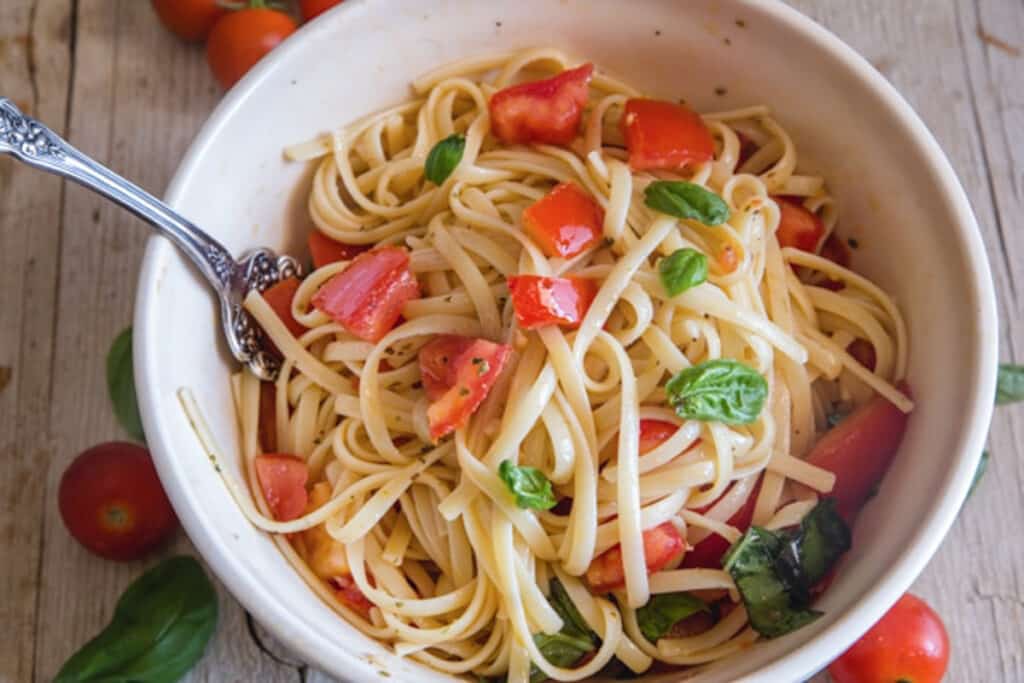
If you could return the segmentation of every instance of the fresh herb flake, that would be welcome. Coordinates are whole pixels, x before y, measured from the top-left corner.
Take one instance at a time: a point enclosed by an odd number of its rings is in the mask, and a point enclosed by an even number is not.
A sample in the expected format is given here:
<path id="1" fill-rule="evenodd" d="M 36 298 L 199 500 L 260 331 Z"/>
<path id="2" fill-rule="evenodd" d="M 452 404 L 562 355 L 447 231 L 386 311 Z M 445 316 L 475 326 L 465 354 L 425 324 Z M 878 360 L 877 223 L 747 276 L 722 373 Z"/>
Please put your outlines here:
<path id="1" fill-rule="evenodd" d="M 661 260 L 658 265 L 660 280 L 668 295 L 673 297 L 706 281 L 708 274 L 708 260 L 704 254 L 694 249 L 686 247 L 678 250 Z"/>
<path id="2" fill-rule="evenodd" d="M 539 469 L 527 466 L 517 466 L 508 460 L 500 462 L 499 469 L 499 476 L 514 496 L 518 507 L 525 509 L 533 509 L 546 510 L 555 506 L 557 502 L 553 492 L 551 483 Z"/>
<path id="3" fill-rule="evenodd" d="M 424 166 L 425 175 L 428 180 L 437 185 L 442 185 L 458 165 L 463 157 L 466 141 L 464 135 L 453 134 L 437 143 L 429 153 Z"/>
<path id="4" fill-rule="evenodd" d="M 716 359 L 682 370 L 667 383 L 665 388 L 670 404 L 682 418 L 706 421 L 715 421 L 727 424 L 749 424 L 756 421 L 762 409 L 768 393 L 767 382 L 756 370 L 742 363 L 726 359 Z"/>

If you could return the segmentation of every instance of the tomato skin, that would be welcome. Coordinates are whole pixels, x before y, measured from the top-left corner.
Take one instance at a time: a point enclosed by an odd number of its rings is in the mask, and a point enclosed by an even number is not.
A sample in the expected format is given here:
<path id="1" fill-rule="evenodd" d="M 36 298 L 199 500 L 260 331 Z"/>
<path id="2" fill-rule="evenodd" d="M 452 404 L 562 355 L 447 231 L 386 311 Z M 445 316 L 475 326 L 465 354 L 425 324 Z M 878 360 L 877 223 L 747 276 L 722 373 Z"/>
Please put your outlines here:
<path id="1" fill-rule="evenodd" d="M 433 402 L 441 398 L 457 381 L 457 359 L 473 344 L 474 338 L 457 335 L 439 335 L 422 347 L 418 355 L 421 377 L 425 392 L 429 400 Z"/>
<path id="2" fill-rule="evenodd" d="M 851 250 L 844 240 L 840 238 L 833 232 L 825 241 L 820 251 L 820 256 L 829 260 L 845 268 L 849 268 L 851 263 Z"/>
<path id="3" fill-rule="evenodd" d="M 161 23 L 170 31 L 183 40 L 190 42 L 199 42 L 205 39 L 218 19 L 230 11 L 226 8 L 221 6 L 217 0 L 151 0 L 152 5 Z"/>
<path id="4" fill-rule="evenodd" d="M 329 9 L 341 3 L 344 0 L 299 0 L 300 10 L 302 17 L 306 22 L 316 17 L 325 12 Z"/>
<path id="5" fill-rule="evenodd" d="M 641 419 L 639 422 L 639 452 L 641 455 L 648 452 L 673 436 L 680 427 L 673 423 L 665 421 L 652 419 Z"/>
<path id="6" fill-rule="evenodd" d="M 178 521 L 157 475 L 148 451 L 137 445 L 124 442 L 111 442 L 95 446 L 81 453 L 63 473 L 58 492 L 59 510 L 65 525 L 73 537 L 87 549 L 98 556 L 118 561 L 129 561 L 142 557 L 165 541 L 178 526 Z"/>
<path id="7" fill-rule="evenodd" d="M 315 269 L 317 269 L 335 262 L 352 260 L 360 254 L 369 250 L 369 245 L 352 245 L 336 241 L 315 228 L 308 236 L 308 245 Z"/>
<path id="8" fill-rule="evenodd" d="M 827 667 L 834 683 L 895 683 L 899 681 L 910 683 L 940 683 L 947 669 L 949 654 L 949 641 L 947 632 L 941 619 L 923 600 L 907 592 L 860 640 Z"/>
<path id="9" fill-rule="evenodd" d="M 395 247 L 382 247 L 358 255 L 347 267 L 324 284 L 312 299 L 312 305 L 346 328 L 351 334 L 366 341 L 377 342 L 393 328 L 401 316 L 402 307 L 409 301 L 420 296 L 419 286 L 409 267 L 409 255 L 405 250 Z"/>
<path id="10" fill-rule="evenodd" d="M 308 468 L 305 461 L 293 455 L 279 454 L 265 454 L 256 456 L 255 467 L 262 493 L 276 521 L 289 521 L 303 516 L 309 500 L 305 486 L 308 479 Z"/>
<path id="11" fill-rule="evenodd" d="M 718 534 L 712 533 L 691 548 L 684 557 L 681 568 L 702 568 L 721 569 L 721 558 L 730 547 L 730 543 Z M 744 532 L 751 526 L 757 499 L 760 489 L 762 478 L 759 479 L 744 503 L 726 522 Z M 703 514 L 715 504 L 717 500 L 697 511 Z M 728 487 L 722 495 L 728 494 Z"/>
<path id="12" fill-rule="evenodd" d="M 644 553 L 648 575 L 658 572 L 684 552 L 686 543 L 675 527 L 671 522 L 665 522 L 660 525 L 643 532 Z M 618 544 L 594 559 L 586 573 L 587 582 L 593 594 L 603 594 L 623 587 L 625 579 L 621 548 Z"/>
<path id="13" fill-rule="evenodd" d="M 365 619 L 370 620 L 370 610 L 375 606 L 361 591 L 350 575 L 339 575 L 331 578 L 328 582 L 338 600 L 359 614 Z"/>
<path id="14" fill-rule="evenodd" d="M 280 281 L 269 288 L 262 293 L 263 298 L 275 312 L 289 330 L 293 336 L 298 337 L 307 331 L 307 328 L 297 321 L 292 314 L 292 303 L 300 282 L 295 276 Z"/>
<path id="15" fill-rule="evenodd" d="M 576 136 L 588 94 L 588 85 L 593 73 L 593 64 L 587 63 L 573 69 L 567 70 L 551 78 L 514 85 L 496 92 L 491 98 L 489 104 L 492 131 L 500 141 L 510 144 L 537 143 L 559 145 L 569 144 Z"/>
<path id="16" fill-rule="evenodd" d="M 597 285 L 591 280 L 570 276 L 563 278 L 532 275 L 509 276 L 508 284 L 518 325 L 524 329 L 534 329 L 541 326 L 554 324 L 572 328 L 578 326 L 582 321 L 597 292 Z"/>
<path id="17" fill-rule="evenodd" d="M 780 218 L 776 236 L 781 247 L 794 247 L 801 250 L 813 253 L 817 251 L 818 245 L 825 231 L 824 224 L 819 217 L 798 203 L 780 196 L 772 196 L 780 208 Z"/>
<path id="18" fill-rule="evenodd" d="M 810 451 L 806 461 L 836 474 L 835 486 L 828 497 L 835 499 L 837 510 L 847 522 L 851 522 L 871 494 L 872 490 L 885 474 L 898 450 L 910 416 L 904 413 L 882 396 L 876 396 L 872 401 L 859 408 L 822 436 Z"/>
<path id="19" fill-rule="evenodd" d="M 484 400 L 498 379 L 511 354 L 512 347 L 482 339 L 474 339 L 452 363 L 449 372 L 454 374 L 454 380 L 444 393 L 429 405 L 427 412 L 430 437 L 435 443 L 444 436 L 465 425 Z M 452 379 L 449 373 L 445 379 Z"/>
<path id="20" fill-rule="evenodd" d="M 207 45 L 207 60 L 213 74 L 225 89 L 229 89 L 243 77 L 247 71 L 296 30 L 297 25 L 290 16 L 282 12 L 265 8 L 251 7 L 228 13 L 216 22 L 209 34 Z"/>
<path id="21" fill-rule="evenodd" d="M 600 239 L 603 229 L 604 211 L 591 195 L 573 182 L 566 182 L 558 185 L 550 192 L 525 210 L 522 217 L 524 230 L 548 257 L 572 258 L 594 245 Z"/>
<path id="22" fill-rule="evenodd" d="M 689 164 L 710 161 L 714 155 L 714 140 L 698 113 L 682 104 L 659 100 L 635 98 L 626 102 L 620 125 L 629 153 L 629 165 L 633 171 L 659 169 L 678 170 Z"/>

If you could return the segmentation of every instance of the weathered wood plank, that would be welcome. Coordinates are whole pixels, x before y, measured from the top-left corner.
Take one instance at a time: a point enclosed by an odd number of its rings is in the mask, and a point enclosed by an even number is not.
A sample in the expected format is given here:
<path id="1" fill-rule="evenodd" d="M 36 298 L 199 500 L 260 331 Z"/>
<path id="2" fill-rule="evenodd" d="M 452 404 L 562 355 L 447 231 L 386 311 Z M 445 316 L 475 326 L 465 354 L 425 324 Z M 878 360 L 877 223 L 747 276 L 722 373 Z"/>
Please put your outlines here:
<path id="1" fill-rule="evenodd" d="M 1024 242 L 1014 222 L 1021 209 L 1021 158 L 1024 149 L 1023 121 L 1024 79 L 1021 61 L 1012 44 L 1024 28 L 1024 4 L 998 1 L 918 0 L 893 3 L 886 0 L 861 0 L 839 3 L 796 0 L 790 3 L 817 19 L 868 58 L 909 100 L 938 139 L 965 186 L 981 225 L 1000 298 L 1003 358 L 1017 357 L 1013 340 L 1024 328 L 1019 292 L 1024 271 Z M 1024 531 L 1018 523 L 1023 480 L 1021 438 L 1024 433 L 1024 413 L 1018 408 L 998 412 L 990 437 L 994 463 L 979 492 L 970 501 L 934 560 L 914 587 L 945 619 L 952 642 L 952 657 L 947 681 L 1024 681 L 1021 644 L 1024 640 L 1021 555 Z M 981 34 L 1007 40 L 1010 49 L 982 41 Z"/>
<path id="2" fill-rule="evenodd" d="M 49 501 L 41 495 L 53 446 L 47 422 L 51 392 L 50 376 L 61 205 L 61 182 L 55 178 L 39 178 L 39 174 L 8 159 L 0 159 L 0 310 L 3 323 L 0 327 L 0 568 L 0 620 L 8 637 L 0 639 L 0 681 L 32 680 L 39 559 L 43 540 L 42 513 Z M 10 97 L 26 112 L 42 118 L 62 129 L 66 120 L 70 59 L 70 32 L 71 0 L 6 0 L 0 4 L 0 96 Z"/>

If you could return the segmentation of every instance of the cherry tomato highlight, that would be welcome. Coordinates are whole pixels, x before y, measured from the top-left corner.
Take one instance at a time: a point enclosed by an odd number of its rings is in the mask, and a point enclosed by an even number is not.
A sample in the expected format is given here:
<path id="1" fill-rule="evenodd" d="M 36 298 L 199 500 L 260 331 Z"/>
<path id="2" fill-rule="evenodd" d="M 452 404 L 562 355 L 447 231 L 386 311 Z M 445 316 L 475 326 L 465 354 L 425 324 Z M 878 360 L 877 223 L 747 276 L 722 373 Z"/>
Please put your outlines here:
<path id="1" fill-rule="evenodd" d="M 210 32 L 207 45 L 207 60 L 214 75 L 226 90 L 242 78 L 249 69 L 296 30 L 297 25 L 289 15 L 276 10 L 255 6 L 228 13 L 219 19 Z"/>
<path id="2" fill-rule="evenodd" d="M 574 182 L 566 182 L 558 185 L 550 192 L 525 210 L 522 215 L 523 229 L 548 257 L 572 258 L 594 245 L 599 240 L 603 230 L 604 210 L 590 194 Z"/>
<path id="3" fill-rule="evenodd" d="M 178 521 L 160 482 L 148 451 L 140 446 L 125 442 L 111 442 L 98 445 L 81 453 L 63 473 L 58 492 L 59 510 L 65 525 L 73 537 L 87 549 L 98 556 L 118 561 L 128 561 L 140 558 L 163 543 L 178 526 Z"/>

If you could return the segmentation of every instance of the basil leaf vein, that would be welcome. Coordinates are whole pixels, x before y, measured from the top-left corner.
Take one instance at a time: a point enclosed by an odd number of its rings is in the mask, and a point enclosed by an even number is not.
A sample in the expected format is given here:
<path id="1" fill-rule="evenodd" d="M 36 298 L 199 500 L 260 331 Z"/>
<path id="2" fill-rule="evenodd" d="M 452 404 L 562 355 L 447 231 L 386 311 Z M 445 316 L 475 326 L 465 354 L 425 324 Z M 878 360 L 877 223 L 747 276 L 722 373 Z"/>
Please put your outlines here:
<path id="1" fill-rule="evenodd" d="M 730 214 L 728 206 L 721 197 L 700 185 L 683 181 L 655 181 L 646 187 L 644 193 L 646 206 L 655 210 L 678 218 L 694 220 L 709 226 L 719 225 L 729 220 Z"/>
<path id="2" fill-rule="evenodd" d="M 670 404 L 681 417 L 705 421 L 716 421 L 728 424 L 748 424 L 756 421 L 762 409 L 768 393 L 767 382 L 756 370 L 742 363 L 726 359 L 716 359 L 682 370 L 665 385 Z"/>
<path id="3" fill-rule="evenodd" d="M 1002 405 L 1024 401 L 1024 365 L 1000 364 L 997 379 L 996 405 Z"/>
<path id="4" fill-rule="evenodd" d="M 708 274 L 708 263 L 707 258 L 703 253 L 688 247 L 677 250 L 659 262 L 659 274 L 661 282 L 669 296 L 673 297 L 706 281 Z"/>
<path id="5" fill-rule="evenodd" d="M 185 555 L 168 559 L 154 567 L 133 582 L 119 600 L 110 624 L 69 659 L 57 674 L 55 683 L 76 683 L 122 681 L 145 683 L 172 683 L 184 676 L 201 657 L 216 626 L 218 607 L 215 589 L 196 560 Z"/>
<path id="6" fill-rule="evenodd" d="M 521 508 L 546 510 L 554 507 L 557 502 L 553 492 L 551 483 L 539 469 L 527 466 L 517 466 L 508 460 L 500 462 L 499 469 L 499 476 L 515 497 L 517 506 Z"/>
<path id="7" fill-rule="evenodd" d="M 118 335 L 112 344 L 108 353 L 106 366 L 108 391 L 116 417 L 127 433 L 144 444 L 146 440 L 138 407 L 134 380 L 132 351 L 133 329 L 129 327 Z"/>
<path id="8" fill-rule="evenodd" d="M 436 143 L 429 153 L 425 163 L 424 170 L 427 179 L 437 185 L 441 185 L 452 173 L 463 157 L 466 141 L 464 136 L 459 134 L 453 134 Z"/>
<path id="9" fill-rule="evenodd" d="M 685 592 L 678 592 L 653 595 L 647 604 L 636 610 L 636 618 L 641 631 L 647 640 L 654 643 L 668 632 L 676 623 L 698 612 L 710 612 L 708 605 L 701 600 Z"/>

